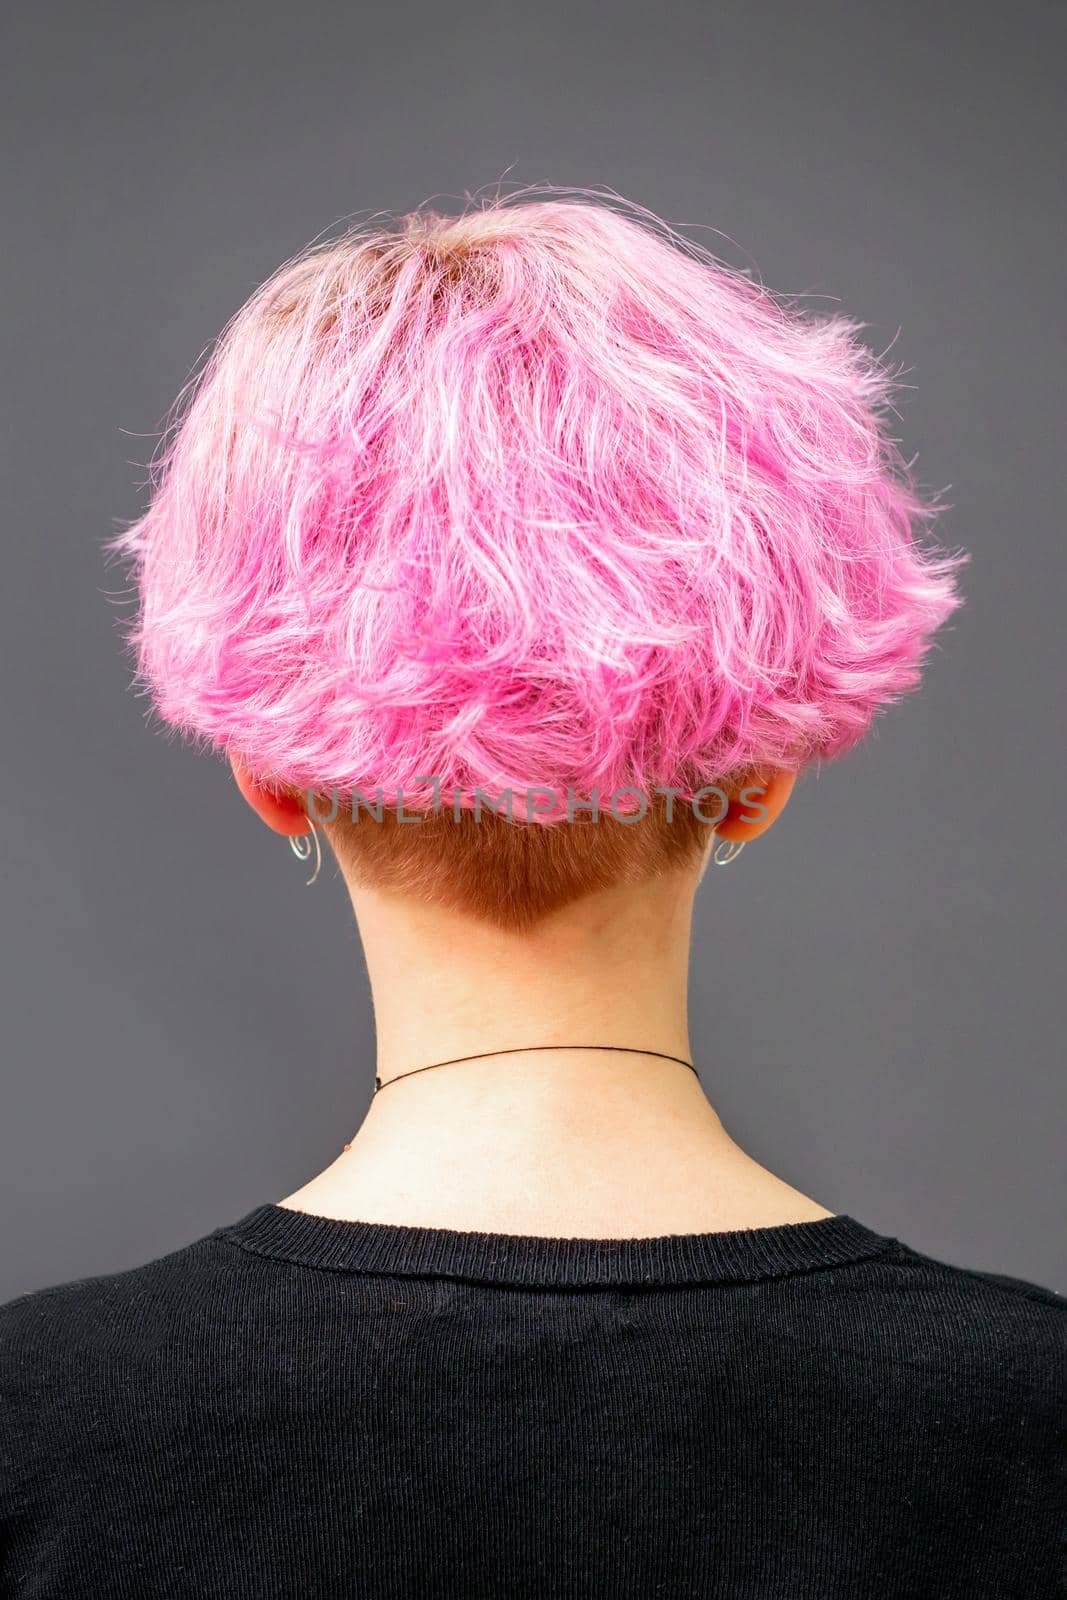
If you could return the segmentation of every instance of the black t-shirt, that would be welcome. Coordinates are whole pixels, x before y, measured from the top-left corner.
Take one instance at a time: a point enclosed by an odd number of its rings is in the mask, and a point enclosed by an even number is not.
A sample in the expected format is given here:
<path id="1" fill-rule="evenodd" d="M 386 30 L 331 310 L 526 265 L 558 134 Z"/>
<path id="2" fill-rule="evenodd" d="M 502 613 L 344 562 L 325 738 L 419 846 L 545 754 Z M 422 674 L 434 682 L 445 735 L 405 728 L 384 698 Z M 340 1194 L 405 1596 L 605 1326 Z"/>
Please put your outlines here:
<path id="1" fill-rule="evenodd" d="M 1027 1282 L 942 1265 L 846 1216 L 740 1232 L 623 1240 L 551 1239 L 328 1220 L 269 1205 L 148 1266 L 27 1294 L 0 1310 L 0 1596 L 207 1600 L 489 1600 L 640 1600 L 721 1597 L 725 1600 L 1042 1600 L 1067 1593 L 1067 1310 L 1060 1296 Z"/>

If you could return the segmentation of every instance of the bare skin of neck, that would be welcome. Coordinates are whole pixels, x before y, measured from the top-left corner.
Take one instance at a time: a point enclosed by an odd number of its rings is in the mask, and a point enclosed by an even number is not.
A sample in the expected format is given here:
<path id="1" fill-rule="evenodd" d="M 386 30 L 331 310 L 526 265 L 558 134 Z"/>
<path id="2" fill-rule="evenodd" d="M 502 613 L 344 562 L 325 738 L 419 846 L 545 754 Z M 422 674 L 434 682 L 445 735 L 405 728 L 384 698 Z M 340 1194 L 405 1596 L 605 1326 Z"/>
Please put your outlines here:
<path id="1" fill-rule="evenodd" d="M 496 1055 L 417 1074 L 414 1068 L 451 1058 L 527 1045 L 621 1044 L 693 1059 L 686 1020 L 692 907 L 703 864 L 643 884 L 619 886 L 584 899 L 526 934 L 509 934 L 432 906 L 350 884 L 372 989 L 378 1044 L 377 1074 L 383 1081 L 348 1149 L 320 1174 L 279 1203 L 288 1208 L 339 1219 L 540 1236 L 614 1238 L 735 1230 L 817 1220 L 832 1213 L 769 1172 L 735 1144 L 709 1102 L 703 1082 L 684 1066 L 646 1055 L 574 1049 Z M 705 1081 L 714 1063 L 697 1060 Z"/>

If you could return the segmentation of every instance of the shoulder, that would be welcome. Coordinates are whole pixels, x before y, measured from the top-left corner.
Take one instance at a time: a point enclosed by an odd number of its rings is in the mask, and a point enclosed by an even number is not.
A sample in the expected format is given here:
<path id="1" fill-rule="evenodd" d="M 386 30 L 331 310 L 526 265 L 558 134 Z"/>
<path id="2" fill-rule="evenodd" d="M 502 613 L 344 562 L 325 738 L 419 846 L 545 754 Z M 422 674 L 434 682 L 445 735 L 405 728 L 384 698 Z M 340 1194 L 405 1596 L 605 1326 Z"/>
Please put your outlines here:
<path id="1" fill-rule="evenodd" d="M 220 1247 L 215 1233 L 127 1270 L 76 1279 L 28 1292 L 0 1305 L 0 1404 L 10 1416 L 11 1407 L 48 1407 L 56 1394 L 72 1394 L 99 1367 L 133 1359 L 133 1351 L 146 1351 L 211 1291 L 213 1284 L 233 1271 L 230 1252 Z"/>
<path id="2" fill-rule="evenodd" d="M 1010 1329 L 1031 1329 L 1046 1333 L 1055 1344 L 1067 1339 L 1067 1298 L 1056 1290 L 1016 1276 L 952 1264 L 922 1252 L 898 1240 L 894 1240 L 885 1258 L 886 1266 L 902 1296 L 935 1298 L 947 1311 L 973 1312 L 978 1306 L 993 1315 L 998 1323 Z"/>
<path id="3" fill-rule="evenodd" d="M 12 1342 L 46 1340 L 76 1322 L 83 1336 L 104 1330 L 134 1302 L 146 1311 L 167 1298 L 191 1278 L 210 1275 L 216 1263 L 216 1243 L 223 1229 L 128 1269 L 74 1279 L 27 1292 L 0 1305 L 0 1351 L 9 1352 Z"/>
<path id="4" fill-rule="evenodd" d="M 187 1333 L 198 1306 L 219 1302 L 219 1283 L 232 1273 L 234 1252 L 221 1246 L 215 1233 L 128 1270 L 77 1279 L 25 1293 L 0 1306 L 0 1524 L 31 1503 L 42 1483 L 48 1483 L 57 1461 L 70 1461 L 73 1440 L 106 1442 L 137 1396 L 148 1394 L 165 1368 L 173 1368 L 175 1352 L 188 1345 Z"/>
<path id="5" fill-rule="evenodd" d="M 1049 1424 L 1062 1436 L 1067 1430 L 1067 1299 L 1054 1290 L 1015 1276 L 952 1265 L 893 1239 L 890 1250 L 870 1265 L 865 1280 L 873 1299 L 869 1324 L 875 1337 L 920 1386 L 971 1405 L 997 1407 Z"/>

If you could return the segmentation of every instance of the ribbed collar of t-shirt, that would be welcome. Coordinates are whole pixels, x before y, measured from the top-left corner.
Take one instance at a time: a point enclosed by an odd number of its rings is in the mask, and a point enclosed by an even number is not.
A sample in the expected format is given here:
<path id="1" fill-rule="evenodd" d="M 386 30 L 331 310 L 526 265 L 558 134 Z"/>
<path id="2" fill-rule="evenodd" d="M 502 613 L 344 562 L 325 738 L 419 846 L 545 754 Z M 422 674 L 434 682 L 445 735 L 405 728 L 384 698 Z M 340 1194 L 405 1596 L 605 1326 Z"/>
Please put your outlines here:
<path id="1" fill-rule="evenodd" d="M 744 1230 L 628 1238 L 556 1237 L 483 1232 L 324 1217 L 266 1203 L 215 1234 L 257 1255 L 330 1271 L 453 1278 L 502 1286 L 555 1288 L 645 1286 L 749 1282 L 846 1265 L 882 1255 L 898 1243 L 842 1213 L 814 1220 Z"/>

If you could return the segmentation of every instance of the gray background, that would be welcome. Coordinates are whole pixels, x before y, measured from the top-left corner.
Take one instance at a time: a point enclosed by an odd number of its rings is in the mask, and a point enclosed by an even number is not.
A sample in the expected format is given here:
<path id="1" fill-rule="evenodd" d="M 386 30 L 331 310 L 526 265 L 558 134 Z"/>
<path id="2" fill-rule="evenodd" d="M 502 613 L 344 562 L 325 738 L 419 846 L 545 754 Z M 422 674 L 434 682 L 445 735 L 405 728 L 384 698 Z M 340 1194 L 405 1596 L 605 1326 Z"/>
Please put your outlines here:
<path id="1" fill-rule="evenodd" d="M 132 1265 L 290 1191 L 328 1162 L 360 1119 L 372 1086 L 372 1025 L 360 950 L 341 883 L 327 876 L 311 891 L 286 847 L 246 813 L 222 765 L 149 731 L 119 644 L 121 574 L 101 560 L 100 542 L 138 510 L 153 432 L 198 355 L 257 282 L 309 238 L 351 212 L 447 201 L 496 182 L 608 186 L 658 212 L 779 289 L 838 301 L 911 369 L 901 433 L 928 486 L 949 489 L 941 539 L 971 550 L 966 609 L 942 638 L 921 696 L 887 715 L 865 749 L 804 783 L 781 826 L 702 890 L 694 958 L 693 1040 L 711 1096 L 730 1128 L 758 1157 L 822 1201 L 945 1259 L 1065 1288 L 1062 735 L 1057 725 L 1063 586 L 1061 391 L 1064 231 L 1056 92 L 1063 58 L 1064 8 L 867 3 L 426 5 L 148 4 L 12 7 L 3 42 L 6 192 L 2 745 L 3 1095 L 0 1295 Z"/>

